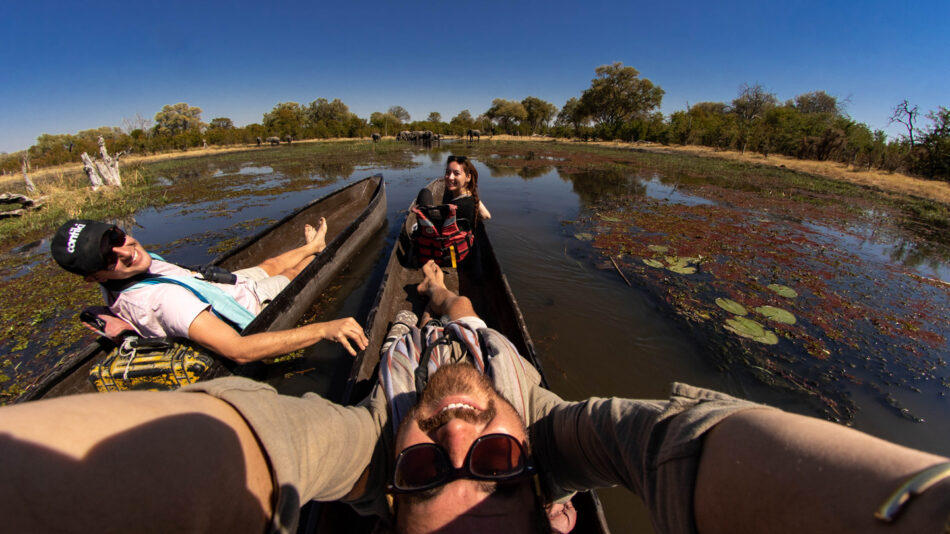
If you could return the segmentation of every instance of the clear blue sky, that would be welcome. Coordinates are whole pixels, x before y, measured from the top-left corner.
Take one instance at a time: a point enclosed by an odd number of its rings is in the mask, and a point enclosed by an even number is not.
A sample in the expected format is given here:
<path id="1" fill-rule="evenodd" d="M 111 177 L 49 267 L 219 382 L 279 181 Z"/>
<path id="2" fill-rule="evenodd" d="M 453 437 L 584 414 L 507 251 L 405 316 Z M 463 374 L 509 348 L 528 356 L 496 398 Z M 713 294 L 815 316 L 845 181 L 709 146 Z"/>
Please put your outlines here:
<path id="1" fill-rule="evenodd" d="M 661 111 L 668 114 L 700 101 L 731 101 L 741 83 L 761 83 L 783 101 L 805 92 L 823 90 L 848 102 L 847 113 L 874 129 L 886 128 L 892 107 L 906 97 L 923 112 L 950 104 L 950 2 L 944 0 L 893 2 L 876 1 L 692 2 L 507 1 L 265 2 L 180 2 L 176 0 L 119 2 L 9 1 L 0 7 L 0 153 L 28 148 L 41 133 L 71 133 L 101 126 L 119 126 L 138 115 L 151 119 L 164 105 L 185 102 L 203 109 L 202 120 L 230 116 L 238 126 L 258 121 L 279 102 L 294 101 L 305 105 L 318 98 L 340 99 L 362 118 L 400 104 L 417 120 L 437 110 L 446 121 L 465 108 L 475 116 L 489 108 L 494 97 L 515 100 L 534 95 L 559 107 L 588 87 L 596 66 L 621 61 L 666 90 Z"/>

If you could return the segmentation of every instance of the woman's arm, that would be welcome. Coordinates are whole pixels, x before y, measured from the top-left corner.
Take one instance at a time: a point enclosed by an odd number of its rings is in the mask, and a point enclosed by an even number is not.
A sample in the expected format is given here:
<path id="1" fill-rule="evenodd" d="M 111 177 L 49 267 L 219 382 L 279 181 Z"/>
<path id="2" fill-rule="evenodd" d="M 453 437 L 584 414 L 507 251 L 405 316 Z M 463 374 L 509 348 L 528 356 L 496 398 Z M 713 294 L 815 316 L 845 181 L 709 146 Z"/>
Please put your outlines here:
<path id="1" fill-rule="evenodd" d="M 489 211 L 486 207 L 483 202 L 479 201 L 478 209 L 479 213 L 480 220 L 487 220 L 491 219 L 491 215 Z"/>

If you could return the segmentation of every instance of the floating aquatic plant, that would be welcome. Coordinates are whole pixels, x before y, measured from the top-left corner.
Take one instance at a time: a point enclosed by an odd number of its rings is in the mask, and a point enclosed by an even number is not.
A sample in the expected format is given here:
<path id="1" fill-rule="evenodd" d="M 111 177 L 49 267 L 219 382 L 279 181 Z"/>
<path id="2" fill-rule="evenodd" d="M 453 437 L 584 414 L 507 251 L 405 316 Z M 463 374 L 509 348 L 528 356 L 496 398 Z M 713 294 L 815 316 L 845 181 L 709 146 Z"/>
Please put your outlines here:
<path id="1" fill-rule="evenodd" d="M 665 257 L 666 264 L 658 260 L 650 259 L 642 259 L 643 263 L 651 267 L 658 268 L 665 268 L 673 272 L 686 275 L 696 273 L 697 269 L 694 265 L 700 261 L 701 258 L 669 256 Z M 659 247 L 665 251 L 667 247 Z"/>
<path id="2" fill-rule="evenodd" d="M 765 329 L 763 325 L 745 317 L 737 316 L 725 321 L 725 329 L 743 337 L 751 339 L 764 344 L 773 345 L 778 343 L 778 338 L 774 332 Z"/>
<path id="3" fill-rule="evenodd" d="M 786 286 L 779 284 L 773 284 L 768 285 L 767 287 L 774 292 L 783 297 L 788 298 L 796 298 L 798 295 L 796 291 Z"/>
<path id="4" fill-rule="evenodd" d="M 796 324 L 796 317 L 791 313 L 783 309 L 771 306 L 763 306 L 755 308 L 756 312 L 772 320 L 791 325 Z"/>
<path id="5" fill-rule="evenodd" d="M 669 249 L 669 247 L 661 245 L 648 245 L 648 247 L 647 248 L 655 252 L 660 253 L 666 253 Z"/>
<path id="6" fill-rule="evenodd" d="M 715 302 L 719 307 L 725 310 L 738 316 L 742 316 L 747 315 L 747 311 L 742 305 L 735 301 L 730 299 L 721 298 L 717 298 Z"/>
<path id="7" fill-rule="evenodd" d="M 574 235 L 574 237 L 581 241 L 589 241 L 593 240 L 593 238 L 592 234 L 588 233 L 579 233 Z"/>
<path id="8" fill-rule="evenodd" d="M 621 222 L 621 219 L 601 214 L 599 214 L 599 217 L 603 220 L 609 222 Z"/>

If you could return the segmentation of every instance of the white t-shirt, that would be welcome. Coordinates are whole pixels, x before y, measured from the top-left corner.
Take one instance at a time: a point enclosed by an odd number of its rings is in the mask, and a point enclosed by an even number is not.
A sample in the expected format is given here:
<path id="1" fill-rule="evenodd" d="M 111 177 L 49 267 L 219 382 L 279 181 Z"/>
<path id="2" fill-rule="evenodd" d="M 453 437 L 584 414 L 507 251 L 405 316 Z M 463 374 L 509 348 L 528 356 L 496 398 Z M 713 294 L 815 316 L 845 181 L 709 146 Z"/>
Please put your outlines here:
<path id="1" fill-rule="evenodd" d="M 199 313 L 210 308 L 210 305 L 201 301 L 189 290 L 176 284 L 162 283 L 146 285 L 119 293 L 117 298 L 110 308 L 117 315 L 132 324 L 142 337 L 178 337 L 187 338 L 190 325 Z M 236 284 L 213 284 L 234 298 L 243 307 L 255 315 L 261 312 L 261 303 L 254 290 L 255 282 L 239 275 Z M 150 274 L 184 276 L 189 277 L 195 275 L 191 271 L 160 260 L 153 259 L 149 270 Z"/>

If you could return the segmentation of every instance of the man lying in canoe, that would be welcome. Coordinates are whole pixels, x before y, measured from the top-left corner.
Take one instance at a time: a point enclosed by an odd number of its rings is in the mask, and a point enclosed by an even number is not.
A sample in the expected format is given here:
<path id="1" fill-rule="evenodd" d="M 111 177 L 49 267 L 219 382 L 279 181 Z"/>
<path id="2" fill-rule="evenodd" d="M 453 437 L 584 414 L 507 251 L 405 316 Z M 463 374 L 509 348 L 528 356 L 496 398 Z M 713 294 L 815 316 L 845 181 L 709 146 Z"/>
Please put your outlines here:
<path id="1" fill-rule="evenodd" d="M 267 260 L 259 265 L 235 272 L 231 283 L 216 283 L 197 279 L 194 272 L 164 261 L 159 257 L 148 253 L 138 241 L 116 226 L 92 220 L 70 220 L 60 227 L 53 239 L 51 249 L 54 259 L 66 270 L 84 277 L 86 281 L 99 283 L 113 313 L 130 324 L 141 336 L 188 338 L 229 359 L 242 363 L 285 354 L 327 339 L 339 342 L 352 354 L 357 354 L 350 342 L 362 349 L 367 341 L 359 324 L 352 318 L 310 324 L 289 330 L 259 333 L 243 337 L 239 333 L 261 310 L 264 304 L 275 297 L 325 248 L 326 222 L 322 217 L 317 228 L 306 224 L 304 245 Z"/>
<path id="2" fill-rule="evenodd" d="M 391 514 L 397 531 L 543 532 L 540 501 L 587 488 L 621 485 L 644 498 L 658 533 L 677 532 L 942 532 L 950 507 L 950 465 L 947 458 L 895 445 L 843 426 L 766 407 L 707 390 L 677 384 L 669 401 L 642 401 L 616 398 L 566 402 L 538 386 L 533 366 L 518 359 L 501 335 L 484 331 L 487 359 L 480 352 L 451 363 L 459 353 L 454 342 L 448 361 L 433 353 L 441 365 L 427 380 L 420 374 L 422 395 L 416 400 L 411 367 L 415 329 L 396 323 L 392 339 L 381 366 L 392 371 L 361 405 L 342 407 L 313 394 L 301 398 L 281 396 L 265 384 L 234 377 L 196 384 L 174 393 L 130 392 L 65 398 L 0 408 L 0 515 L 10 532 L 71 531 L 294 531 L 300 505 L 311 499 L 349 501 L 361 511 Z M 419 290 L 430 297 L 431 310 L 452 320 L 445 328 L 471 349 L 465 338 L 485 327 L 466 298 L 450 293 L 442 283 L 441 272 L 430 262 Z"/>

